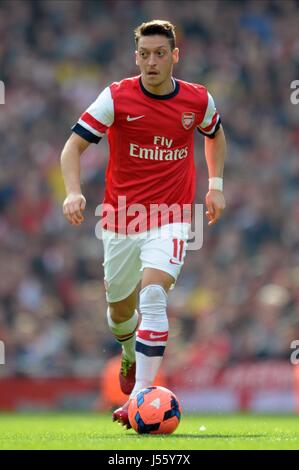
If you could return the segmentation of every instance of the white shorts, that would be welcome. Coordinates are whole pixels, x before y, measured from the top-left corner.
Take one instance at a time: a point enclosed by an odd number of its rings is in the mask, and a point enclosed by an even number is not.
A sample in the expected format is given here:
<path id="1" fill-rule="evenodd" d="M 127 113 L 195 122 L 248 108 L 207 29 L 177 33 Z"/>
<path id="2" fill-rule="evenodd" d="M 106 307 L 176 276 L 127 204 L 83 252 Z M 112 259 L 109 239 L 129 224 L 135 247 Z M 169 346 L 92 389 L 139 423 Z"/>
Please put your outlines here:
<path id="1" fill-rule="evenodd" d="M 177 279 L 183 265 L 186 253 L 190 224 L 188 223 L 172 223 L 144 232 L 118 238 L 116 233 L 108 230 L 102 230 L 102 236 L 104 248 L 104 280 L 106 291 L 106 298 L 108 302 L 116 302 L 127 298 L 135 289 L 141 279 L 143 268 L 153 268 L 161 270 L 171 275 L 174 279 L 173 287 Z"/>

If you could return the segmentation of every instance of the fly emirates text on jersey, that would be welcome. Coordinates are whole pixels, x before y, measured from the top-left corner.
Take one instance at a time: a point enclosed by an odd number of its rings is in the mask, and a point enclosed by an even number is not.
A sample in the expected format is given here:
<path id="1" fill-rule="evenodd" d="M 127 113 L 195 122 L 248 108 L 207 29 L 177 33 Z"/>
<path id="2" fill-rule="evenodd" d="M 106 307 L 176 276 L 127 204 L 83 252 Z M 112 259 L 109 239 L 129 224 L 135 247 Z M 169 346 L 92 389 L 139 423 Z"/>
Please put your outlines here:
<path id="1" fill-rule="evenodd" d="M 180 160 L 186 158 L 188 155 L 188 146 L 172 149 L 173 139 L 169 139 L 165 137 L 161 136 L 154 136 L 153 141 L 154 148 L 152 147 L 142 147 L 137 144 L 130 143 L 130 150 L 129 154 L 133 157 L 162 161 Z"/>

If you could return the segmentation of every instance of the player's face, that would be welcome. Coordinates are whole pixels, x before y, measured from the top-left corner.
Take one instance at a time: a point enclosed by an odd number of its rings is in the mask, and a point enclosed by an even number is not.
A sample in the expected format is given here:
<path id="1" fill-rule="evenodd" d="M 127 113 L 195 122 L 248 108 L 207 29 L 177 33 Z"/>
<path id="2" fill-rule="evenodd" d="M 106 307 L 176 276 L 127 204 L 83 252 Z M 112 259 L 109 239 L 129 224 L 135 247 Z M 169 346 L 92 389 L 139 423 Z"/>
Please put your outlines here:
<path id="1" fill-rule="evenodd" d="M 144 85 L 157 90 L 165 83 L 169 80 L 171 83 L 172 66 L 178 62 L 178 48 L 175 48 L 172 52 L 168 38 L 162 35 L 154 35 L 152 36 L 140 36 L 138 43 L 138 49 L 136 52 L 136 63 L 140 69 L 142 80 Z"/>

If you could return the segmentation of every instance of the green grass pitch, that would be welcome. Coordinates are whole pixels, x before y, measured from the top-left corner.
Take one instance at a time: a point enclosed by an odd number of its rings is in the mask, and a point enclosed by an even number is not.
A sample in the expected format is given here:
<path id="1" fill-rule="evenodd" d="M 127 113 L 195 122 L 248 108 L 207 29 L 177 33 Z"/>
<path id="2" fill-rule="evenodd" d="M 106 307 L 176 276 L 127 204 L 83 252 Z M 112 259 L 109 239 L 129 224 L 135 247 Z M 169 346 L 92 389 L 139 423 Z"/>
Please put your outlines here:
<path id="1" fill-rule="evenodd" d="M 17 414 L 0 414 L 0 449 L 95 449 L 118 450 L 162 450 L 219 449 L 223 450 L 244 449 L 299 449 L 299 417 L 294 415 L 247 415 L 243 414 L 231 415 L 183 415 L 182 421 L 174 434 L 169 436 L 138 435 L 132 430 L 127 431 L 119 425 L 111 421 L 111 415 L 93 413 Z"/>

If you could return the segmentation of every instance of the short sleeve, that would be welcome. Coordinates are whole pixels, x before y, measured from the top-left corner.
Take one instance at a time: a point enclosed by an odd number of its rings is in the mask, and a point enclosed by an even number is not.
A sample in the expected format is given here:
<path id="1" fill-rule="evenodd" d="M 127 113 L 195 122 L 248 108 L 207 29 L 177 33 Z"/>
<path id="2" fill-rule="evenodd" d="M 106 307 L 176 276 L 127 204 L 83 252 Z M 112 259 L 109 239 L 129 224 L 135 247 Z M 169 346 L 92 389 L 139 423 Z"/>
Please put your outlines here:
<path id="1" fill-rule="evenodd" d="M 207 106 L 206 111 L 204 117 L 202 121 L 197 128 L 204 136 L 212 138 L 214 137 L 221 124 L 221 120 L 219 115 L 216 109 L 213 97 L 207 91 Z"/>
<path id="2" fill-rule="evenodd" d="M 108 128 L 113 124 L 114 118 L 114 104 L 109 86 L 101 92 L 97 98 L 86 110 L 80 117 L 77 123 L 72 127 L 72 131 L 76 133 L 86 140 L 92 143 L 98 143 L 105 134 Z"/>

